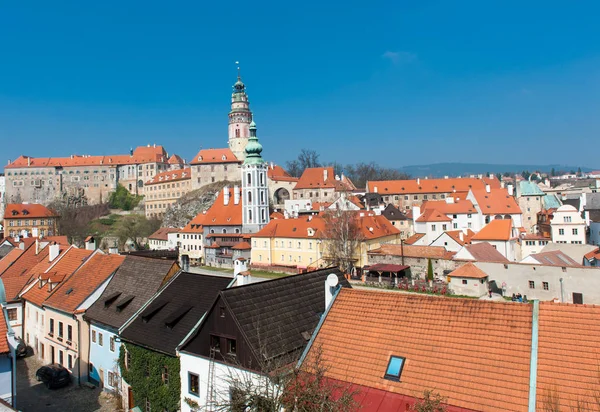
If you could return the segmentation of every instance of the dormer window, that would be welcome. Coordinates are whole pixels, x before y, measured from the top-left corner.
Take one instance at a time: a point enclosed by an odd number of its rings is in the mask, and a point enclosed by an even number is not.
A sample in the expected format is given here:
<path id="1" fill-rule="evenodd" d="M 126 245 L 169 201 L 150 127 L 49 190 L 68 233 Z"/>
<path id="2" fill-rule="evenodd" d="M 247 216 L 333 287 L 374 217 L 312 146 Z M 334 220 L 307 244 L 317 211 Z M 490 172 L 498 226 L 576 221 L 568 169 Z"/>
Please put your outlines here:
<path id="1" fill-rule="evenodd" d="M 225 161 L 226 159 L 226 155 L 222 155 L 222 160 Z"/>
<path id="2" fill-rule="evenodd" d="M 199 156 L 198 159 L 198 161 L 202 161 L 203 160 L 202 156 Z"/>

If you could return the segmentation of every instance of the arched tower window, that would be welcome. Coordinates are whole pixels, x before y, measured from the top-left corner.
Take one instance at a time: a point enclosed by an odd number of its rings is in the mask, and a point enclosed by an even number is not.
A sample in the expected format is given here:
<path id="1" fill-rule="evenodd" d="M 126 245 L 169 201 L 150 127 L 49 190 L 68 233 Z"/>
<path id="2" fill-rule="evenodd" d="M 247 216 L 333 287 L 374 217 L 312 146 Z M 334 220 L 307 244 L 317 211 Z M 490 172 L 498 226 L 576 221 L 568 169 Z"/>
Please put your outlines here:
<path id="1" fill-rule="evenodd" d="M 264 185 L 264 173 L 260 173 L 260 182 L 261 186 Z"/>
<path id="2" fill-rule="evenodd" d="M 261 191 L 260 194 L 260 200 L 261 204 L 264 204 L 265 202 L 264 191 Z"/>
<path id="3" fill-rule="evenodd" d="M 252 222 L 252 210 L 248 210 L 248 221 L 251 222 Z"/>
<path id="4" fill-rule="evenodd" d="M 264 209 L 262 209 L 261 212 L 261 216 L 262 222 L 265 222 L 266 220 L 266 213 Z"/>
<path id="5" fill-rule="evenodd" d="M 247 200 L 250 205 L 252 202 L 252 194 L 253 193 L 249 192 L 247 194 Z"/>
<path id="6" fill-rule="evenodd" d="M 251 178 L 251 173 L 248 173 L 247 176 L 247 183 L 250 187 L 252 179 Z"/>
<path id="7" fill-rule="evenodd" d="M 240 137 L 240 129 L 235 129 L 235 137 Z"/>

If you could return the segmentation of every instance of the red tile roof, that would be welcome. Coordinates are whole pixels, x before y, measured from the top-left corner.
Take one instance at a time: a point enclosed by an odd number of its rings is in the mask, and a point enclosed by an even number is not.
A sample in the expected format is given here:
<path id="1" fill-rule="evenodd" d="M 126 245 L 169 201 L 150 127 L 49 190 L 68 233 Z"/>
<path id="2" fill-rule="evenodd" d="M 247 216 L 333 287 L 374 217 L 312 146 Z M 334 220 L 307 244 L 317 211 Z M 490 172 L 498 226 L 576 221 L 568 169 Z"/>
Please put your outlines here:
<path id="1" fill-rule="evenodd" d="M 241 193 L 237 204 L 235 204 L 234 189 L 229 187 L 221 190 L 214 203 L 207 211 L 203 221 L 204 226 L 242 226 L 242 204 Z M 227 205 L 224 204 L 225 195 L 224 197 L 225 189 L 229 194 L 229 200 Z M 237 187 L 237 190 L 241 192 L 241 188 Z"/>
<path id="2" fill-rule="evenodd" d="M 438 246 L 423 246 L 405 245 L 383 244 L 379 248 L 366 252 L 370 254 L 400 256 L 403 254 L 406 257 L 426 258 L 443 259 L 450 259 L 454 256 L 454 252 L 448 252 L 444 247 Z"/>
<path id="3" fill-rule="evenodd" d="M 416 222 L 451 222 L 452 220 L 451 218 L 435 209 L 426 209 L 422 215 L 418 218 L 417 218 Z"/>
<path id="4" fill-rule="evenodd" d="M 275 211 L 271 213 L 270 218 L 271 220 L 276 219 L 284 219 L 285 217 L 285 215 L 284 214 L 280 212 Z"/>
<path id="5" fill-rule="evenodd" d="M 241 163 L 229 148 L 224 148 L 222 149 L 203 149 L 199 151 L 192 162 L 189 163 L 192 165 L 206 164 L 217 163 Z"/>
<path id="6" fill-rule="evenodd" d="M 547 302 L 540 302 L 537 385 L 537 410 L 545 410 L 544 403 L 550 394 L 559 403 L 561 411 L 582 410 L 599 410 L 598 388 L 600 383 L 599 361 L 598 354 L 600 338 L 600 306 L 590 305 L 558 304 Z M 583 405 L 582 409 L 577 408 L 578 401 Z"/>
<path id="7" fill-rule="evenodd" d="M 521 210 L 514 197 L 509 195 L 507 190 L 502 188 L 493 189 L 488 193 L 485 189 L 481 190 L 471 190 L 481 211 L 484 215 L 507 214 L 522 214 Z"/>
<path id="8" fill-rule="evenodd" d="M 197 215 L 181 230 L 181 233 L 203 233 L 203 225 L 206 219 L 206 211 L 202 211 Z"/>
<path id="9" fill-rule="evenodd" d="M 293 177 L 286 171 L 281 166 L 273 164 L 269 166 L 267 173 L 268 179 L 274 181 L 282 181 L 297 182 L 298 178 Z"/>
<path id="10" fill-rule="evenodd" d="M 9 353 L 10 351 L 7 334 L 8 332 L 8 326 L 7 321 L 4 315 L 4 310 L 0 310 L 0 353 L 3 354 Z M 7 410 L 11 410 L 8 407 Z"/>
<path id="11" fill-rule="evenodd" d="M 251 245 L 247 242 L 243 241 L 245 242 L 241 242 L 232 247 L 233 250 L 249 250 L 251 249 Z"/>
<path id="12" fill-rule="evenodd" d="M 168 164 L 184 164 L 184 163 L 183 159 L 179 156 L 175 154 L 173 154 L 168 160 Z"/>
<path id="13" fill-rule="evenodd" d="M 467 245 L 464 246 L 477 262 L 509 262 L 509 260 L 505 257 L 495 248 L 491 244 L 486 242 L 485 242 L 475 244 Z"/>
<path id="14" fill-rule="evenodd" d="M 487 182 L 493 188 L 500 188 L 500 182 L 496 179 L 462 178 L 452 178 L 450 179 L 430 179 L 398 180 L 376 181 L 368 181 L 367 186 L 367 191 L 371 193 L 376 192 L 380 194 L 407 194 L 430 193 L 444 193 L 467 192 L 471 189 L 484 189 Z"/>
<path id="15" fill-rule="evenodd" d="M 4 215 L 4 219 L 27 219 L 38 218 L 55 217 L 58 215 L 46 207 L 40 204 L 7 204 Z"/>
<path id="16" fill-rule="evenodd" d="M 19 258 L 7 269 L 0 276 L 4 284 L 6 293 L 7 301 L 10 302 L 16 300 L 23 287 L 27 284 L 30 278 L 30 272 L 37 264 L 48 259 L 49 246 L 47 246 L 37 253 L 36 252 L 36 246 L 35 242 L 29 242 L 29 244 Z"/>
<path id="17" fill-rule="evenodd" d="M 2 275 L 4 271 L 18 259 L 24 252 L 24 251 L 17 247 L 17 248 L 12 249 L 5 257 L 0 260 L 0 276 Z"/>
<path id="18" fill-rule="evenodd" d="M 596 248 L 598 249 L 593 250 L 583 256 L 589 261 L 591 261 L 595 259 L 597 260 L 600 259 L 600 248 Z"/>
<path id="19" fill-rule="evenodd" d="M 472 240 L 490 241 L 507 241 L 512 238 L 512 219 L 495 219 L 486 225 L 477 233 L 472 237 Z"/>
<path id="20" fill-rule="evenodd" d="M 148 237 L 148 239 L 157 240 L 167 241 L 168 239 L 168 234 L 180 232 L 180 229 L 170 228 L 159 228 L 158 230 Z"/>
<path id="21" fill-rule="evenodd" d="M 162 172 L 156 175 L 150 180 L 145 183 L 145 185 L 151 185 L 161 183 L 166 183 L 174 181 L 189 180 L 191 179 L 191 168 L 185 168 L 183 169 L 173 170 Z"/>
<path id="22" fill-rule="evenodd" d="M 162 146 L 147 146 L 149 147 L 140 146 L 135 149 L 132 155 L 97 156 L 79 155 L 74 155 L 69 157 L 57 158 L 35 158 L 27 156 L 21 156 L 4 168 L 47 167 L 93 166 L 114 165 L 165 162 L 167 161 L 166 154 Z"/>
<path id="23" fill-rule="evenodd" d="M 419 240 L 425 236 L 425 234 L 421 233 L 416 233 L 411 236 L 407 238 L 404 242 L 405 245 L 411 245 L 415 243 Z"/>
<path id="24" fill-rule="evenodd" d="M 337 191 L 352 190 L 356 189 L 352 182 L 346 177 L 342 175 L 338 181 L 336 178 L 333 167 L 319 167 L 315 168 L 306 168 L 293 190 L 304 189 L 332 188 Z"/>
<path id="25" fill-rule="evenodd" d="M 583 265 L 577 262 L 563 252 L 559 250 L 553 250 L 551 251 L 538 253 L 536 254 L 531 254 L 530 256 L 539 262 L 544 265 L 551 265 L 565 267 L 565 266 L 576 267 L 580 267 Z"/>
<path id="26" fill-rule="evenodd" d="M 422 204 L 421 207 L 422 210 L 433 209 L 437 210 L 442 213 L 447 215 L 450 214 L 473 214 L 478 213 L 474 206 L 470 200 L 460 200 L 453 203 L 448 203 L 443 200 L 439 201 L 427 201 Z"/>
<path id="27" fill-rule="evenodd" d="M 71 247 L 63 254 L 56 259 L 54 263 L 45 273 L 39 275 L 49 279 L 49 283 L 59 283 L 72 274 L 88 259 L 93 252 L 88 250 Z M 38 278 L 32 280 L 36 283 L 22 295 L 23 299 L 36 305 L 41 307 L 44 301 L 49 297 L 52 292 L 48 290 L 48 284 L 41 287 Z"/>
<path id="28" fill-rule="evenodd" d="M 529 388 L 529 373 L 531 341 L 532 305 L 489 302 L 471 299 L 460 299 L 342 288 L 327 315 L 312 345 L 307 359 L 319 353 L 327 366 L 326 377 L 408 396 L 421 396 L 424 390 L 434 390 L 447 398 L 447 404 L 483 411 L 496 411 L 500 410 L 527 411 Z M 394 381 L 383 378 L 391 355 L 405 358 L 400 380 Z M 580 352 L 574 349 L 571 354 L 576 357 Z"/>
<path id="29" fill-rule="evenodd" d="M 449 276 L 453 277 L 468 278 L 483 279 L 489 276 L 482 270 L 470 262 L 468 262 L 450 273 Z"/>
<path id="30" fill-rule="evenodd" d="M 470 243 L 470 242 L 472 238 L 475 234 L 471 229 L 467 229 L 467 233 L 465 233 L 461 230 L 457 230 L 449 231 L 445 232 L 445 233 L 462 246 L 462 245 Z M 461 241 L 461 232 L 463 237 Z"/>
<path id="31" fill-rule="evenodd" d="M 54 290 L 44 302 L 44 306 L 49 306 L 53 308 L 67 312 L 73 312 L 117 270 L 125 258 L 125 256 L 117 255 L 107 255 L 96 252 L 88 261 L 69 277 L 58 286 Z"/>

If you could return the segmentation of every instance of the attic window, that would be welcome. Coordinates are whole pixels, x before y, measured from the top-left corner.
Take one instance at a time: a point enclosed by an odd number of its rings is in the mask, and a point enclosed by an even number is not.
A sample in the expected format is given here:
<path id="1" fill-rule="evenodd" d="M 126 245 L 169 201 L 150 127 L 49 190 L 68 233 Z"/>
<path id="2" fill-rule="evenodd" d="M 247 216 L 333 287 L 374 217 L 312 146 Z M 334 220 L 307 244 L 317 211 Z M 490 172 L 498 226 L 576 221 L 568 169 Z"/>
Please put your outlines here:
<path id="1" fill-rule="evenodd" d="M 125 297 L 117 304 L 116 308 L 117 312 L 121 312 L 134 298 L 134 296 L 132 295 L 130 295 Z"/>
<path id="2" fill-rule="evenodd" d="M 67 294 L 65 295 L 68 295 L 72 293 L 73 292 L 73 288 L 69 288 L 65 293 Z"/>
<path id="3" fill-rule="evenodd" d="M 202 161 L 203 160 L 202 156 L 199 156 L 198 159 L 198 161 Z"/>
<path id="4" fill-rule="evenodd" d="M 400 381 L 400 377 L 403 369 L 405 358 L 391 355 L 384 378 L 389 380 Z"/>
<path id="5" fill-rule="evenodd" d="M 108 296 L 107 296 L 105 300 L 104 301 L 104 306 L 107 307 L 111 305 L 121 294 L 121 292 L 115 292 Z"/>
<path id="6" fill-rule="evenodd" d="M 222 160 L 226 160 L 226 156 L 224 154 L 222 157 Z"/>
<path id="7" fill-rule="evenodd" d="M 192 307 L 193 306 L 186 305 L 185 306 L 181 306 L 168 316 L 166 320 L 165 319 L 165 324 L 168 328 L 172 329 L 187 313 Z"/>
<path id="8" fill-rule="evenodd" d="M 146 323 L 151 320 L 153 316 L 157 314 L 167 303 L 166 301 L 159 301 L 155 303 L 157 304 L 151 306 L 144 311 L 141 315 L 141 316 L 143 323 Z"/>

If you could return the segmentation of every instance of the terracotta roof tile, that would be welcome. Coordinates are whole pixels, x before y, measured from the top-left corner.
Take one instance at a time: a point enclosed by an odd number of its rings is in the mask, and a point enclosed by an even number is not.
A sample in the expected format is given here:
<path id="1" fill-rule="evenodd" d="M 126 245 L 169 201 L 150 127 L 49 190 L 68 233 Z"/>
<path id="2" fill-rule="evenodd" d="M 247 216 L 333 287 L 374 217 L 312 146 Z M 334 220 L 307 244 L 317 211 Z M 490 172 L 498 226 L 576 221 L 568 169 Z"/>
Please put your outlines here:
<path id="1" fill-rule="evenodd" d="M 476 214 L 477 212 L 474 206 L 470 200 L 461 200 L 451 203 L 449 203 L 443 200 L 437 201 L 427 201 L 422 204 L 421 207 L 422 210 L 434 209 L 438 211 L 443 214 Z"/>
<path id="2" fill-rule="evenodd" d="M 327 365 L 326 377 L 408 396 L 420 396 L 424 390 L 434 390 L 447 398 L 450 405 L 484 411 L 527 411 L 528 402 L 532 312 L 531 305 L 500 303 L 469 299 L 448 298 L 385 292 L 341 289 L 317 335 L 308 358 L 320 351 L 323 360 Z M 405 357 L 400 381 L 383 379 L 391 355 Z"/>
<path id="3" fill-rule="evenodd" d="M 357 189 L 348 178 L 344 176 L 340 177 L 340 180 L 337 180 L 333 167 L 319 167 L 315 168 L 306 168 L 293 190 L 304 189 L 333 188 L 338 191 Z"/>
<path id="4" fill-rule="evenodd" d="M 236 245 L 231 248 L 234 250 L 249 250 L 251 249 L 251 245 L 247 242 L 244 241 L 244 242 L 237 243 Z"/>
<path id="5" fill-rule="evenodd" d="M 406 245 L 382 244 L 379 248 L 366 252 L 369 254 L 390 255 L 395 256 L 401 256 L 402 254 L 406 257 L 428 258 L 443 259 L 450 259 L 454 256 L 454 252 L 448 252 L 443 246 L 424 246 Z"/>
<path id="6" fill-rule="evenodd" d="M 471 229 L 467 229 L 467 233 L 465 233 L 461 230 L 456 230 L 444 232 L 459 244 L 462 245 L 470 243 L 470 242 L 472 238 L 475 234 Z M 461 238 L 461 232 L 462 234 L 462 241 Z"/>
<path id="7" fill-rule="evenodd" d="M 37 253 L 35 242 L 30 242 L 29 245 L 17 260 L 7 269 L 2 273 L 1 278 L 4 282 L 7 300 L 9 302 L 16 300 L 23 287 L 27 284 L 30 278 L 30 271 L 39 263 L 48 259 L 49 246 L 47 246 Z"/>
<path id="8" fill-rule="evenodd" d="M 577 401 L 581 402 L 584 406 L 583 410 L 598 410 L 598 388 L 600 384 L 599 354 L 600 330 L 600 306 L 588 305 L 558 304 L 541 301 L 539 319 L 538 375 L 537 386 L 537 410 L 544 410 L 543 405 L 549 394 L 553 394 L 560 404 L 560 411 L 577 410 Z"/>
<path id="9" fill-rule="evenodd" d="M 580 267 L 583 265 L 577 262 L 563 252 L 559 250 L 552 250 L 554 251 L 542 252 L 538 253 L 529 255 L 541 264 L 546 265 L 551 265 L 565 267 L 563 266 L 576 267 Z"/>
<path id="10" fill-rule="evenodd" d="M 166 183 L 174 181 L 189 180 L 191 179 L 191 168 L 185 168 L 183 169 L 173 170 L 162 172 L 156 175 L 150 180 L 145 183 L 145 185 L 151 185 L 161 183 Z"/>
<path id="11" fill-rule="evenodd" d="M 40 204 L 7 204 L 4 215 L 4 219 L 25 219 L 38 218 L 55 217 L 58 215 L 46 207 Z"/>
<path id="12" fill-rule="evenodd" d="M 470 262 L 468 262 L 450 273 L 449 276 L 454 277 L 468 278 L 483 279 L 489 276 L 485 272 Z"/>
<path id="13" fill-rule="evenodd" d="M 148 239 L 167 241 L 168 239 L 168 234 L 172 233 L 176 233 L 180 231 L 179 229 L 171 228 L 166 228 L 162 227 L 158 229 L 158 230 L 148 237 Z"/>
<path id="14" fill-rule="evenodd" d="M 596 260 L 600 259 L 600 248 L 597 248 L 597 249 L 590 252 L 584 255 L 585 258 L 590 261 L 596 259 Z M 0 263 L 2 262 L 1 260 Z"/>
<path id="15" fill-rule="evenodd" d="M 521 210 L 514 197 L 509 195 L 507 190 L 502 188 L 496 188 L 498 189 L 493 189 L 488 192 L 485 189 L 481 190 L 471 190 L 481 211 L 484 215 L 507 214 L 522 214 Z"/>
<path id="16" fill-rule="evenodd" d="M 206 219 L 206 211 L 202 211 L 197 215 L 181 230 L 181 233 L 203 233 L 203 225 Z"/>
<path id="17" fill-rule="evenodd" d="M 426 209 L 422 215 L 418 218 L 417 218 L 416 222 L 450 222 L 453 220 L 446 215 L 441 213 L 436 209 Z"/>
<path id="18" fill-rule="evenodd" d="M 495 219 L 486 225 L 477 233 L 472 237 L 472 240 L 482 240 L 487 241 L 491 240 L 500 241 L 508 241 L 512 236 L 512 219 Z"/>
<path id="19" fill-rule="evenodd" d="M 273 164 L 269 166 L 267 173 L 268 179 L 274 181 L 282 181 L 297 182 L 298 178 L 293 177 L 286 171 L 281 166 Z"/>
<path id="20" fill-rule="evenodd" d="M 4 311 L 0 309 L 0 353 L 4 354 L 10 352 L 10 349 L 7 336 L 8 330 L 8 326 L 7 321 L 4 315 Z"/>
<path id="21" fill-rule="evenodd" d="M 367 182 L 367 191 L 372 193 L 377 192 L 381 194 L 406 194 L 429 193 L 443 193 L 466 192 L 472 189 L 484 189 L 487 182 L 493 188 L 500 188 L 500 182 L 496 179 L 487 179 L 485 180 L 477 178 L 452 178 L 450 179 L 427 179 L 372 181 Z"/>
<path id="22" fill-rule="evenodd" d="M 242 226 L 242 205 L 241 194 L 238 202 L 235 204 L 234 188 L 227 187 L 221 190 L 212 206 L 208 209 L 204 218 L 204 226 Z M 227 205 L 224 204 L 225 196 L 225 190 L 229 195 L 229 200 Z M 237 187 L 237 191 L 241 191 L 241 188 Z"/>
<path id="23" fill-rule="evenodd" d="M 4 271 L 18 259 L 24 252 L 24 251 L 19 248 L 14 248 L 3 258 L 0 261 L 0 276 L 2 275 Z"/>
<path id="24" fill-rule="evenodd" d="M 184 164 L 184 163 L 183 159 L 179 156 L 175 154 L 174 154 L 170 156 L 168 160 L 168 164 Z"/>
<path id="25" fill-rule="evenodd" d="M 241 163 L 229 148 L 224 148 L 222 149 L 203 149 L 199 151 L 192 162 L 189 163 L 192 165 L 206 164 L 217 163 Z"/>
<path id="26" fill-rule="evenodd" d="M 412 245 L 419 240 L 425 236 L 425 234 L 421 233 L 415 233 L 404 241 L 404 244 L 407 245 Z"/>
<path id="27" fill-rule="evenodd" d="M 46 300 L 43 305 L 67 312 L 73 312 L 103 283 L 114 273 L 124 260 L 126 256 L 116 255 L 108 255 L 96 253 L 82 266 L 71 276 L 60 284 Z"/>
<path id="28" fill-rule="evenodd" d="M 477 262 L 509 262 L 509 260 L 505 257 L 495 248 L 491 244 L 486 242 L 485 242 L 475 244 L 467 245 L 464 246 Z"/>
<path id="29" fill-rule="evenodd" d="M 49 283 L 59 283 L 67 277 L 74 273 L 81 265 L 83 265 L 93 252 L 88 250 L 70 247 L 63 255 L 56 259 L 52 266 L 46 271 L 50 274 Z M 23 299 L 36 305 L 41 307 L 44 302 L 52 293 L 49 289 L 48 285 L 40 286 L 40 283 L 37 279 L 33 279 L 34 285 L 22 295 Z M 57 286 L 53 287 L 55 291 Z"/>

